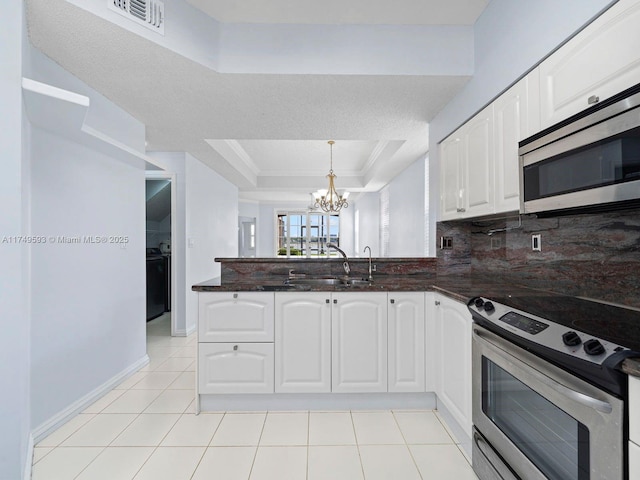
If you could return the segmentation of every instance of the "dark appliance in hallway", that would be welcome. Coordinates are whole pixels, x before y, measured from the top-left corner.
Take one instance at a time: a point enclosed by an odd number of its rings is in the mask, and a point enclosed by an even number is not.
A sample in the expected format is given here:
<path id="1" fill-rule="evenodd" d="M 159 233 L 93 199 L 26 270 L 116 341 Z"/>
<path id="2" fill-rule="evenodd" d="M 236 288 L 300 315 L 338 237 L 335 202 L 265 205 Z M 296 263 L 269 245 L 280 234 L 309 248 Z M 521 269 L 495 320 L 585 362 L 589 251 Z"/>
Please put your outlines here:
<path id="1" fill-rule="evenodd" d="M 161 315 L 166 311 L 170 311 L 170 276 L 169 272 L 170 256 L 162 255 L 159 249 L 155 248 L 147 248 L 146 267 L 147 303 L 147 312 L 146 319 L 149 321 Z"/>

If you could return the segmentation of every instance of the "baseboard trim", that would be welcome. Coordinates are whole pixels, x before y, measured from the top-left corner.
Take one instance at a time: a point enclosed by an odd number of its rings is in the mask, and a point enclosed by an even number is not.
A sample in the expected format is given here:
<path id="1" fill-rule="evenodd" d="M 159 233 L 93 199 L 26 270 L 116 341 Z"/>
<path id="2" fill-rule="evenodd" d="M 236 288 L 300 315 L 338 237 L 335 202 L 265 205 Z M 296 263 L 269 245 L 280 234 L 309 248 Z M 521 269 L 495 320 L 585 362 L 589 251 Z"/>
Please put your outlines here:
<path id="1" fill-rule="evenodd" d="M 35 444 L 33 434 L 29 434 L 27 448 L 25 464 L 23 471 L 24 472 L 23 476 L 23 480 L 31 480 L 32 476 L 32 471 L 34 448 Z"/>
<path id="2" fill-rule="evenodd" d="M 464 428 L 460 425 L 454 417 L 444 405 L 436 396 L 437 408 L 438 413 L 444 422 L 455 442 L 461 449 L 461 450 L 471 464 L 472 457 L 472 447 L 471 432 L 467 433 Z"/>
<path id="3" fill-rule="evenodd" d="M 197 326 L 193 325 L 187 329 L 183 329 L 175 330 L 172 335 L 173 336 L 177 336 L 184 337 L 188 336 L 196 331 L 196 327 Z"/>
<path id="4" fill-rule="evenodd" d="M 31 434 L 32 440 L 34 445 L 75 416 L 83 411 L 89 406 L 140 369 L 149 363 L 149 356 L 145 354 L 144 356 L 93 390 L 47 420 L 34 429 Z"/>
<path id="5" fill-rule="evenodd" d="M 333 393 L 299 394 L 276 393 L 272 394 L 200 394 L 201 412 L 228 411 L 285 411 L 308 410 L 324 410 L 328 411 L 337 410 L 368 409 L 406 409 L 429 410 L 436 409 L 435 393 Z"/>

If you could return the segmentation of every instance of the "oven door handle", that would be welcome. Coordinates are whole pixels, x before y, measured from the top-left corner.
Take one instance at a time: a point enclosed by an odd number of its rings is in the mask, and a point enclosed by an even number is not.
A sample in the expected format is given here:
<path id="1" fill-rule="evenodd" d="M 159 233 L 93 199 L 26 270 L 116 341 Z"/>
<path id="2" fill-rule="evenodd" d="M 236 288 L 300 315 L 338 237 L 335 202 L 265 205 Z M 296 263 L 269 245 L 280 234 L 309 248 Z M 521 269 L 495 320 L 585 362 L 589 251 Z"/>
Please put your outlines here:
<path id="1" fill-rule="evenodd" d="M 600 400 L 566 386 L 540 373 L 534 368 L 530 373 L 540 381 L 560 394 L 570 399 L 587 407 L 609 415 L 613 410 L 611 404 L 605 401 Z M 510 342 L 491 332 L 474 327 L 473 330 L 474 336 L 490 345 L 495 349 L 499 349 L 516 358 L 512 353 L 516 347 Z"/>

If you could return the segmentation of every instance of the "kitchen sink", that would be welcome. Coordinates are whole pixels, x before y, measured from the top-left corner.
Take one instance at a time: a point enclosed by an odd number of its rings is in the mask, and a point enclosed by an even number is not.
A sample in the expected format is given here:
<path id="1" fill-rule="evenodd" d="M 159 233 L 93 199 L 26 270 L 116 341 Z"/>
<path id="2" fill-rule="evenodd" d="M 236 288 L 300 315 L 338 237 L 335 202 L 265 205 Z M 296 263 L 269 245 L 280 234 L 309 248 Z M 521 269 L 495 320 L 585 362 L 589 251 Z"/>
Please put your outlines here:
<path id="1" fill-rule="evenodd" d="M 373 281 L 370 281 L 366 279 L 354 278 L 346 280 L 346 285 L 352 287 L 367 287 L 373 285 Z"/>
<path id="2" fill-rule="evenodd" d="M 291 278 L 284 281 L 285 285 L 294 285 L 327 286 L 340 286 L 344 284 L 343 279 L 335 277 L 313 277 L 309 278 Z"/>
<path id="3" fill-rule="evenodd" d="M 323 286 L 346 287 L 366 287 L 372 285 L 372 282 L 366 279 L 358 278 L 320 277 L 307 277 L 305 278 L 292 278 L 285 280 L 284 285 L 295 286 Z"/>

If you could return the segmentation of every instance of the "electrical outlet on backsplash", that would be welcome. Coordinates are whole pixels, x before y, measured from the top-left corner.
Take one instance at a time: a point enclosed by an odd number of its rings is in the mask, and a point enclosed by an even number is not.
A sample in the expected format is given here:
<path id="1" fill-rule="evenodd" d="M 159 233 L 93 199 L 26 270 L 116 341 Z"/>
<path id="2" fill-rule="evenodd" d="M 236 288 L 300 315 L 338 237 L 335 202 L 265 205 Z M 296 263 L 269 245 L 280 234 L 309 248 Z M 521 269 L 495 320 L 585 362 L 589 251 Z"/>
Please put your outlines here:
<path id="1" fill-rule="evenodd" d="M 539 219 L 534 215 L 522 215 L 522 227 L 488 236 L 488 231 L 505 227 L 505 219 L 479 223 L 473 220 L 437 222 L 437 238 L 450 237 L 455 248 L 451 250 L 437 249 L 438 274 L 457 274 L 498 275 L 504 280 L 535 288 L 547 289 L 570 295 L 583 296 L 640 308 L 640 208 L 616 212 L 563 216 Z M 542 233 L 544 240 L 542 251 L 532 251 L 531 235 Z M 507 226 L 517 225 L 518 219 L 506 221 Z"/>

